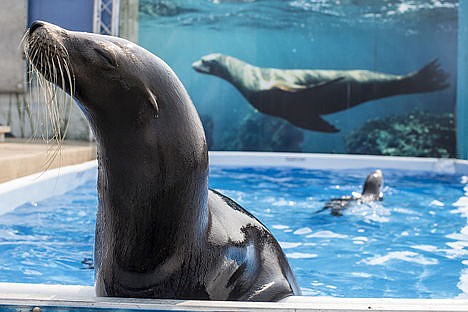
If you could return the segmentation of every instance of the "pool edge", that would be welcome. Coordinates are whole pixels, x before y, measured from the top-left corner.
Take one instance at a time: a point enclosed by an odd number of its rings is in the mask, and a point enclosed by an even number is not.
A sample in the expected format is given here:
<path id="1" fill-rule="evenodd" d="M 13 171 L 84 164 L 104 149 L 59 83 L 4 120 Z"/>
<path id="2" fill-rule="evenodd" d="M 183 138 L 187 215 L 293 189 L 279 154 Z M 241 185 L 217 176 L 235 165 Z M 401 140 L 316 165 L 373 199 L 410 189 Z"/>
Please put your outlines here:
<path id="1" fill-rule="evenodd" d="M 393 169 L 401 169 L 411 171 L 431 171 L 431 172 L 452 174 L 456 173 L 463 174 L 468 174 L 468 161 L 451 158 L 434 158 L 412 157 L 390 156 L 363 155 L 341 154 L 300 153 L 281 153 L 259 152 L 237 152 L 213 151 L 209 152 L 210 158 L 210 165 L 245 166 L 259 166 L 263 167 L 268 166 L 297 167 L 311 169 L 359 169 L 370 168 Z"/>
<path id="2" fill-rule="evenodd" d="M 297 296 L 289 297 L 279 302 L 244 302 L 222 301 L 142 299 L 98 297 L 94 296 L 94 287 L 88 286 L 54 285 L 34 284 L 0 283 L 0 307 L 54 307 L 112 309 L 134 309 L 168 311 L 178 310 L 191 311 L 294 311 L 413 311 L 468 311 L 468 299 L 402 299 L 380 298 L 345 298 Z"/>

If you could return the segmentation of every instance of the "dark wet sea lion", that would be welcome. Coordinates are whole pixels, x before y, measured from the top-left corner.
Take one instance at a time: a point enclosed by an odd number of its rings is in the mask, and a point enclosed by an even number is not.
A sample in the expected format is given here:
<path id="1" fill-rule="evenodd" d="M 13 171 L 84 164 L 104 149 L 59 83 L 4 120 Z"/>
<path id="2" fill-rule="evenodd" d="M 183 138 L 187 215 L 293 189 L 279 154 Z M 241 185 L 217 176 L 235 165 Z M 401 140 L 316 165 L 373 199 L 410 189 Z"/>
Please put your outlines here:
<path id="1" fill-rule="evenodd" d="M 326 210 L 330 209 L 330 214 L 337 216 L 342 216 L 344 210 L 348 208 L 350 204 L 354 202 L 358 204 L 362 204 L 369 203 L 375 201 L 383 201 L 382 185 L 383 187 L 383 175 L 381 170 L 375 170 L 368 175 L 363 186 L 363 190 L 361 194 L 354 194 L 351 196 L 346 196 L 339 198 L 333 199 L 326 203 L 325 207 L 316 213 Z"/>
<path id="2" fill-rule="evenodd" d="M 96 281 L 97 296 L 191 299 L 272 301 L 300 292 L 284 253 L 270 232 L 255 218 L 232 200 L 215 191 L 208 190 L 208 157 L 204 132 L 196 110 L 183 85 L 174 73 L 163 61 L 146 50 L 128 41 L 115 37 L 68 31 L 48 23 L 34 22 L 25 37 L 25 52 L 33 66 L 48 79 L 72 94 L 77 99 L 95 134 L 98 146 L 98 187 L 99 205 L 97 215 L 95 253 Z"/>
<path id="3" fill-rule="evenodd" d="M 226 80 L 233 84 L 250 103 L 254 107 L 262 113 L 282 118 L 301 128 L 324 132 L 339 132 L 336 127 L 324 120 L 321 116 L 345 110 L 367 101 L 396 95 L 436 91 L 447 87 L 447 74 L 441 70 L 437 61 L 433 61 L 416 72 L 401 76 L 362 70 L 287 70 L 256 67 L 233 57 L 221 54 L 211 54 L 203 57 L 192 65 L 196 71 L 217 76 Z"/>

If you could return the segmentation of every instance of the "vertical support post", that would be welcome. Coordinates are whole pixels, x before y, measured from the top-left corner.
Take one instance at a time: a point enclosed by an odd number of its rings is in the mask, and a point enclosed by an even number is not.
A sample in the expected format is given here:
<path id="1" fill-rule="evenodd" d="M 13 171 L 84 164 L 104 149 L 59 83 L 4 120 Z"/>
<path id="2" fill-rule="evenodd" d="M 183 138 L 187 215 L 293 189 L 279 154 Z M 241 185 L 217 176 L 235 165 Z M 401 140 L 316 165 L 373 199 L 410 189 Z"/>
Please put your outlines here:
<path id="1" fill-rule="evenodd" d="M 138 28 L 139 0 L 120 0 L 120 19 L 119 36 L 135 43 L 139 42 L 138 41 Z"/>
<path id="2" fill-rule="evenodd" d="M 459 1 L 458 16 L 459 16 L 458 25 L 458 55 L 457 100 L 456 117 L 457 115 L 457 158 L 468 159 L 468 1 Z"/>
<path id="3" fill-rule="evenodd" d="M 120 21 L 119 23 L 120 17 L 120 0 L 112 0 L 111 27 L 111 34 L 115 36 L 119 36 L 119 27 Z"/>
<path id="4" fill-rule="evenodd" d="M 100 33 L 100 29 L 101 19 L 100 21 L 101 13 L 101 9 L 102 3 L 101 5 L 101 0 L 94 0 L 93 20 L 93 32 L 96 33 Z"/>

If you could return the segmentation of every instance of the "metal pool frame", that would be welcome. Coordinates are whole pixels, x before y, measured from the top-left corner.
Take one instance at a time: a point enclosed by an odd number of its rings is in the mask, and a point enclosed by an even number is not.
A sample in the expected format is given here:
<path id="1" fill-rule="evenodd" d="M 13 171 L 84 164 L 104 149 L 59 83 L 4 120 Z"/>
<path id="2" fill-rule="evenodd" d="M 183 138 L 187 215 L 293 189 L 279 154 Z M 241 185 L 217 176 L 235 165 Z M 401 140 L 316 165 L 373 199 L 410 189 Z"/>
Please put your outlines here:
<path id="1" fill-rule="evenodd" d="M 394 299 L 372 298 L 342 298 L 299 296 L 287 298 L 279 302 L 271 303 L 233 302 L 186 300 L 165 300 L 95 297 L 93 286 L 0 283 L 0 311 L 30 311 L 37 306 L 43 311 L 73 311 L 77 310 L 116 311 L 122 310 L 173 311 L 346 311 L 460 311 L 468 312 L 468 297 L 449 299 Z M 408 174 L 424 171 L 434 173 L 468 175 L 468 161 L 453 159 L 394 157 L 358 155 L 312 154 L 241 152 L 210 152 L 210 164 L 228 166 L 263 166 L 294 167 L 314 169 L 358 169 L 362 168 L 397 169 L 407 170 Z M 95 177 L 97 173 L 95 160 L 81 164 L 47 171 L 0 184 L 0 216 L 5 213 L 26 202 L 42 200 L 53 195 L 62 194 Z"/>

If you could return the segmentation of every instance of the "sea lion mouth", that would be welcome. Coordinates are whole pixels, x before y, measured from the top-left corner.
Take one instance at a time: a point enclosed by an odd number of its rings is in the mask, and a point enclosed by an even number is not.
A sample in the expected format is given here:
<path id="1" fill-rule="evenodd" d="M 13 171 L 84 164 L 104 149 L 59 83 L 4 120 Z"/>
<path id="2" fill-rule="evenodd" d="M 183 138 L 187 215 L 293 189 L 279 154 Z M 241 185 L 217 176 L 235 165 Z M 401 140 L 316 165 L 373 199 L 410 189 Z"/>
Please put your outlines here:
<path id="1" fill-rule="evenodd" d="M 45 113 L 49 120 L 49 124 L 45 126 L 47 132 L 45 137 L 49 138 L 49 131 L 52 131 L 53 139 L 60 143 L 64 138 L 66 134 L 75 90 L 75 80 L 68 52 L 65 46 L 62 44 L 60 35 L 64 30 L 54 25 L 39 21 L 35 21 L 24 35 L 21 43 L 28 63 L 29 83 L 36 88 L 30 88 L 31 96 L 35 98 L 35 102 L 45 102 Z M 66 92 L 58 92 L 59 88 Z"/>
<path id="2" fill-rule="evenodd" d="M 41 75 L 50 82 L 61 87 L 65 91 L 73 95 L 74 76 L 71 67 L 67 50 L 63 44 L 59 42 L 56 37 L 51 31 L 45 22 L 34 22 L 26 32 L 23 38 L 23 47 L 26 58 L 29 63 L 31 71 Z"/>
<path id="3" fill-rule="evenodd" d="M 204 65 L 202 61 L 200 60 L 198 61 L 197 61 L 192 64 L 192 68 L 196 71 L 202 73 L 210 73 L 210 70 L 208 66 Z"/>

